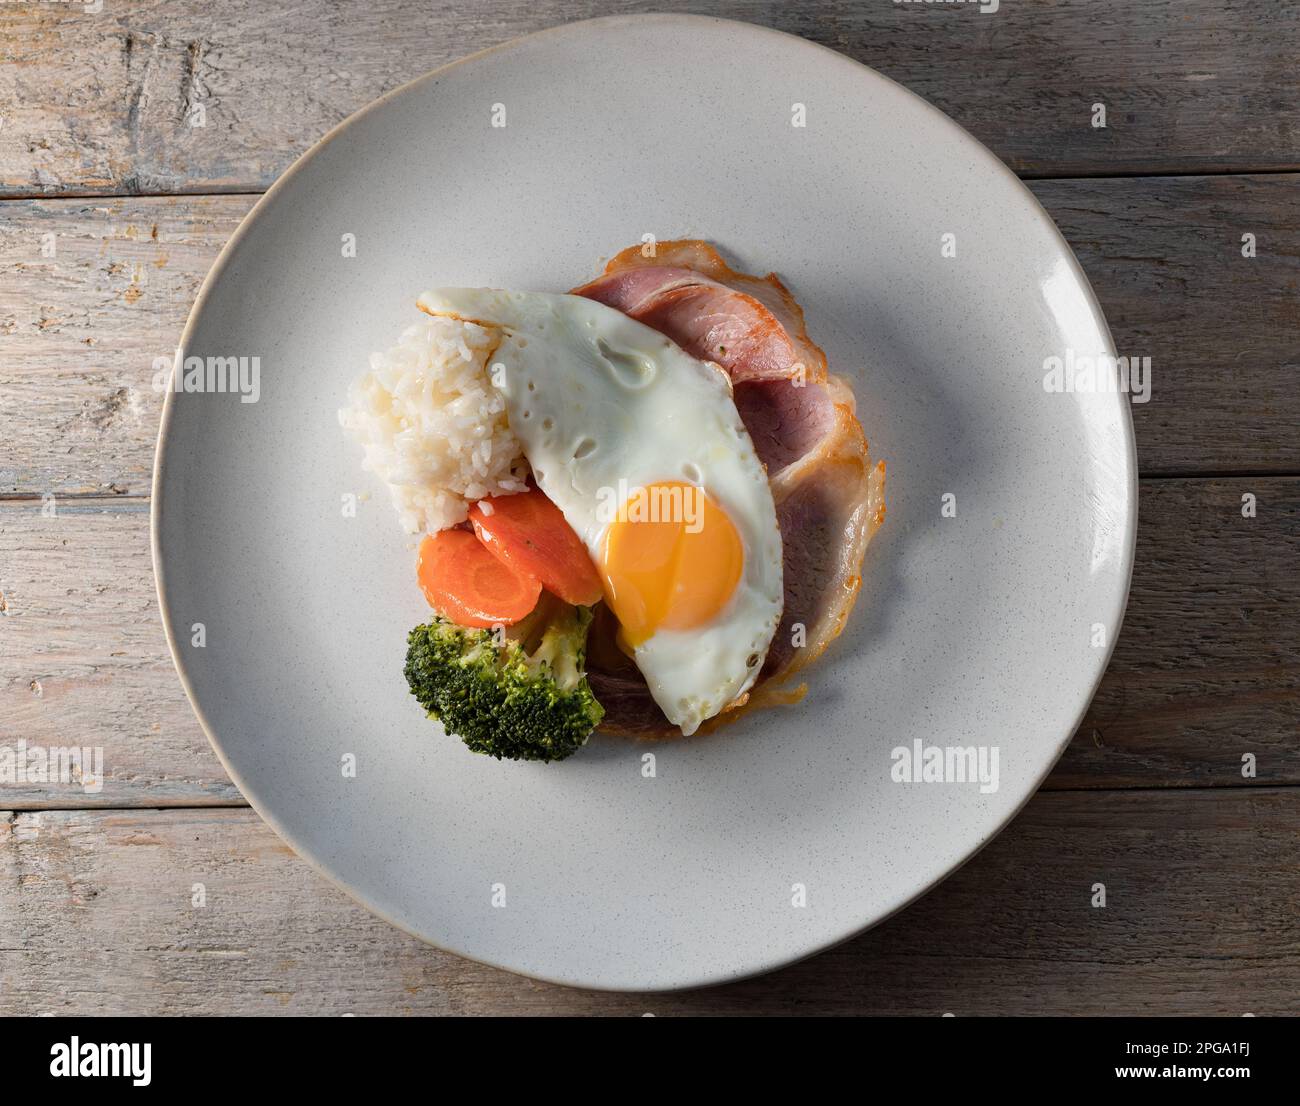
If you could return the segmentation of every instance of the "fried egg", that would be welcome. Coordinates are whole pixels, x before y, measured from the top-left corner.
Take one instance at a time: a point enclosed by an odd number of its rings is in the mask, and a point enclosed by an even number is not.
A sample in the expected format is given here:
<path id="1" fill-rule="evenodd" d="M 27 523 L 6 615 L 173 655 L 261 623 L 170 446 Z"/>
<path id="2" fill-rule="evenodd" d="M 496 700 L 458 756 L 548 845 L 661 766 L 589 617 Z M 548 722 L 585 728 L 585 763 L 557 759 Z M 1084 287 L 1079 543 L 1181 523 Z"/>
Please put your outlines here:
<path id="1" fill-rule="evenodd" d="M 493 383 L 505 399 L 508 421 L 541 487 L 582 540 L 602 578 L 606 601 L 620 624 L 620 636 L 666 717 L 688 735 L 747 691 L 758 675 L 780 618 L 783 604 L 782 545 L 767 475 L 733 401 L 730 381 L 718 366 L 696 360 L 658 332 L 598 302 L 577 296 L 478 289 L 438 289 L 418 299 L 424 312 L 500 329 L 501 342 L 488 359 Z"/>

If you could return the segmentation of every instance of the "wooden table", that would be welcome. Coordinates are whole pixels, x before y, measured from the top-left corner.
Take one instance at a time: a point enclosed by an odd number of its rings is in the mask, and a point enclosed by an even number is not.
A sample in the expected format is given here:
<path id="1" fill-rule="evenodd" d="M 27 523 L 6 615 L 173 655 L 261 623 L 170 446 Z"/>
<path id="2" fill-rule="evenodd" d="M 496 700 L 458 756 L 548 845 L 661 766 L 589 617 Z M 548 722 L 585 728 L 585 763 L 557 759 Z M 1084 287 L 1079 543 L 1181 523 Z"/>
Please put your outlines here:
<path id="1" fill-rule="evenodd" d="M 161 401 L 150 385 L 155 358 L 169 358 L 200 280 L 257 195 L 329 127 L 389 88 L 471 51 L 565 20 L 644 7 L 636 2 L 388 0 L 205 3 L 197 0 L 103 0 L 102 11 L 38 2 L 0 6 L 0 746 L 102 745 L 107 763 L 102 790 L 36 782 L 0 786 L 0 1013 L 830 1013 L 1295 1014 L 1300 1007 L 1300 285 L 1300 8 L 1291 0 L 1001 0 L 1000 10 L 869 0 L 645 5 L 719 14 L 776 26 L 845 52 L 908 86 L 954 117 L 1026 178 L 1081 257 L 1123 352 L 1153 357 L 1154 398 L 1134 411 L 1142 479 L 1136 572 L 1121 641 L 1092 709 L 1050 780 L 999 840 L 918 904 L 864 936 L 799 966 L 735 986 L 667 996 L 600 995 L 534 983 L 427 948 L 372 917 L 314 874 L 248 809 L 211 752 L 172 670 L 156 608 L 148 542 L 150 476 Z M 1107 128 L 1093 128 L 1093 104 L 1106 104 Z"/>

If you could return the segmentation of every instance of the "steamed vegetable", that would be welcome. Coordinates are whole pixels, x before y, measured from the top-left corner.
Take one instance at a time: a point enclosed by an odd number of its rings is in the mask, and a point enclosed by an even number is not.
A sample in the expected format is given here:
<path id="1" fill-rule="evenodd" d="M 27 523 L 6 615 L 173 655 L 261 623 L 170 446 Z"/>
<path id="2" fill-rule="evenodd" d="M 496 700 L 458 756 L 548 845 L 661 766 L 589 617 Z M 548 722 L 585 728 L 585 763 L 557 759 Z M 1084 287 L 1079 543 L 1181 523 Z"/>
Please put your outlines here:
<path id="1" fill-rule="evenodd" d="M 439 615 L 462 626 L 488 628 L 498 625 L 511 625 L 524 619 L 537 605 L 542 586 L 535 576 L 511 567 L 492 554 L 475 535 L 465 530 L 446 530 L 425 537 L 420 546 L 417 565 L 418 580 L 428 602 Z"/>
<path id="2" fill-rule="evenodd" d="M 544 598 L 533 613 L 506 636 L 506 631 L 461 627 L 439 617 L 410 631 L 404 673 L 411 691 L 428 714 L 473 751 L 505 759 L 549 761 L 564 759 L 581 747 L 605 714 L 587 682 L 584 666 L 586 641 L 592 615 L 589 609 Z"/>
<path id="3" fill-rule="evenodd" d="M 469 518 L 478 537 L 491 552 L 516 571 L 536 577 L 548 591 L 575 605 L 592 606 L 602 598 L 602 586 L 587 550 L 558 507 L 539 489 L 534 488 L 524 493 L 481 500 L 469 510 Z"/>

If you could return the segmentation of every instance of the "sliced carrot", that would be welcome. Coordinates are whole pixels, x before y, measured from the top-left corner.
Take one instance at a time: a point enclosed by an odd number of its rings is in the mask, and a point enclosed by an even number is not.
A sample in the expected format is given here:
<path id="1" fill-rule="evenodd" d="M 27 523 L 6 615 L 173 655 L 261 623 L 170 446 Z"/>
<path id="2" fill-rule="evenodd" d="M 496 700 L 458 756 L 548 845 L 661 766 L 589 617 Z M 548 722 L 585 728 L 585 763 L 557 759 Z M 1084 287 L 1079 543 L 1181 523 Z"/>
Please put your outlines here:
<path id="1" fill-rule="evenodd" d="M 474 534 L 466 530 L 447 530 L 425 537 L 420 546 L 417 565 L 419 583 L 431 608 L 457 625 L 478 628 L 515 624 L 529 614 L 537 604 L 542 585 L 535 577 L 512 568 L 494 556 Z"/>
<path id="2" fill-rule="evenodd" d="M 480 540 L 506 565 L 539 579 L 545 588 L 568 603 L 587 606 L 595 604 L 602 596 L 601 583 L 586 549 L 557 506 L 538 488 L 522 493 L 483 500 L 469 509 L 469 517 Z"/>

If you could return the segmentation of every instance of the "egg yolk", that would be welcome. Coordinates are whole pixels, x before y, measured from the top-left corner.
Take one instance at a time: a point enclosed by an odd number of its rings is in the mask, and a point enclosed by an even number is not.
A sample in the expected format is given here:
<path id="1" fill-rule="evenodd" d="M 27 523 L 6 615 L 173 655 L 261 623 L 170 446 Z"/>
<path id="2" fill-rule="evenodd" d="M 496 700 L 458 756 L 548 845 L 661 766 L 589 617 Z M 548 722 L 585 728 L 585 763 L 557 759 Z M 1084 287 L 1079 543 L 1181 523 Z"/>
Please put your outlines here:
<path id="1" fill-rule="evenodd" d="M 629 645 L 638 646 L 660 629 L 684 630 L 704 625 L 717 616 L 729 600 L 742 574 L 744 546 L 729 516 L 697 486 L 678 482 L 661 482 L 636 489 L 619 507 L 618 515 L 605 532 L 600 566 L 607 600 Z"/>

